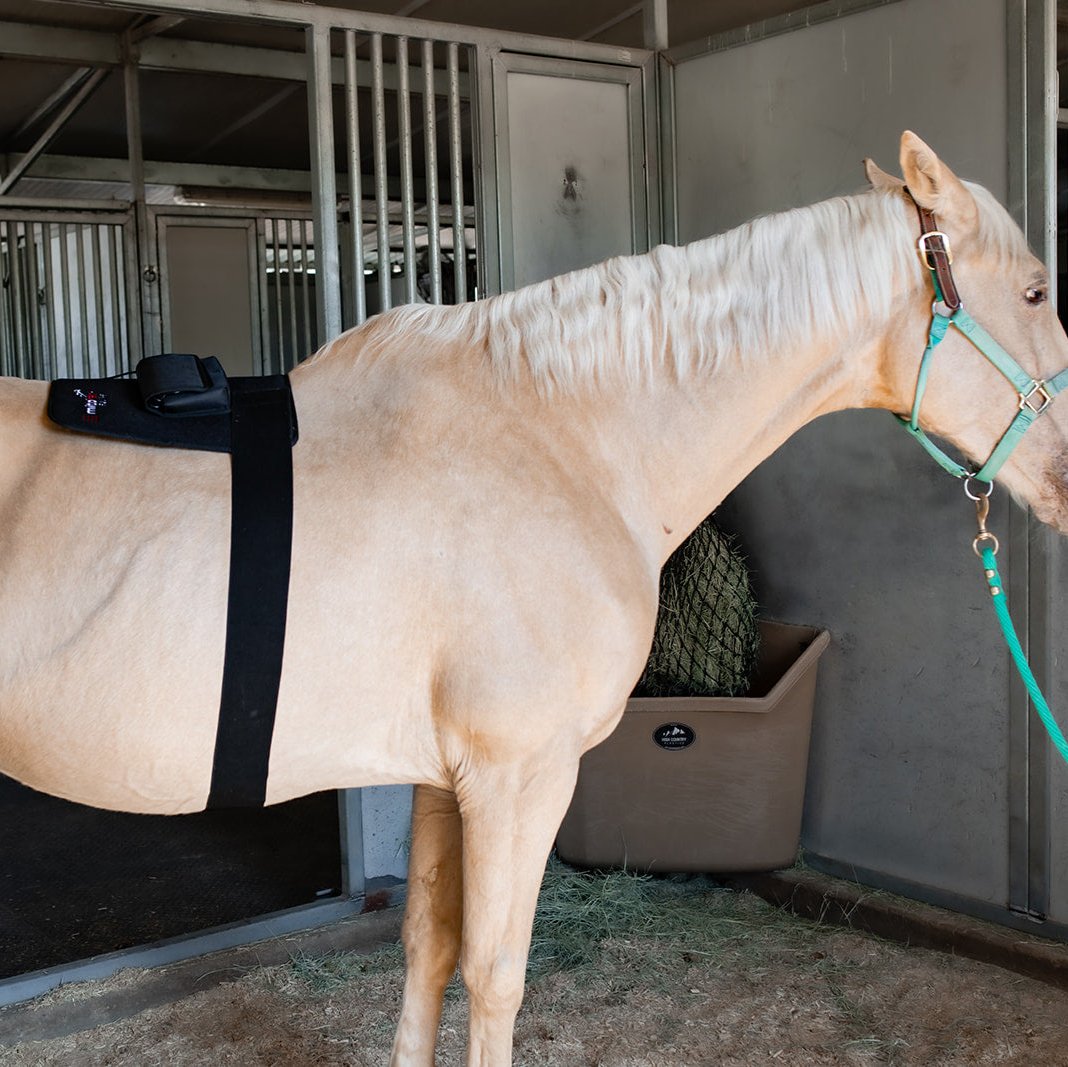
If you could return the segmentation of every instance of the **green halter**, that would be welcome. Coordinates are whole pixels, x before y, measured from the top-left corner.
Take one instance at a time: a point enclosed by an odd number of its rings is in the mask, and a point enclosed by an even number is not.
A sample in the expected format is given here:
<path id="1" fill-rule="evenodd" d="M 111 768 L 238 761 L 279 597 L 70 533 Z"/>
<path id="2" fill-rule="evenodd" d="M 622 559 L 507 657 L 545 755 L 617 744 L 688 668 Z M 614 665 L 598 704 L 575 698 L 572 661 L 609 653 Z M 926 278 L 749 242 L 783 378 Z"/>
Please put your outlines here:
<path id="1" fill-rule="evenodd" d="M 1048 408 L 1055 396 L 1068 386 L 1068 367 L 1048 381 L 1032 378 L 962 307 L 952 310 L 939 300 L 934 303 L 928 342 L 921 362 L 913 406 L 909 417 L 897 416 L 905 428 L 946 471 L 958 478 L 972 478 L 986 482 L 992 482 L 1002 466 L 1029 427 Z M 977 471 L 971 471 L 955 461 L 930 439 L 918 424 L 919 413 L 935 348 L 942 341 L 951 325 L 957 328 L 1010 382 L 1017 391 L 1019 409 L 986 461 Z"/>
<path id="2" fill-rule="evenodd" d="M 895 416 L 944 470 L 958 478 L 970 478 L 991 483 L 1027 430 L 1050 405 L 1055 396 L 1068 386 L 1068 368 L 1046 381 L 1031 377 L 965 310 L 957 293 L 950 268 L 952 260 L 948 239 L 937 227 L 933 214 L 917 205 L 923 231 L 917 243 L 920 255 L 932 278 L 936 299 L 932 307 L 932 319 L 926 348 L 921 361 L 913 404 L 909 417 Z M 935 349 L 944 338 L 950 326 L 956 327 L 1009 381 L 1017 392 L 1019 409 L 985 463 L 976 471 L 969 470 L 954 460 L 928 437 L 919 424 L 919 414 Z"/>
<path id="3" fill-rule="evenodd" d="M 933 214 L 916 203 L 922 232 L 917 245 L 925 266 L 930 270 L 936 298 L 933 307 L 928 342 L 921 363 L 910 417 L 896 416 L 944 470 L 965 481 L 965 493 L 976 505 L 978 532 L 973 542 L 973 550 L 982 561 L 997 620 L 1032 703 L 1054 746 L 1068 764 L 1068 740 L 1057 724 L 1031 670 L 1009 614 L 1003 584 L 997 568 L 998 539 L 985 527 L 994 478 L 1030 425 L 1049 407 L 1055 397 L 1068 386 L 1068 367 L 1047 382 L 1031 377 L 996 341 L 965 312 L 951 272 L 952 257 L 947 236 L 939 230 Z M 935 347 L 943 340 L 950 326 L 956 327 L 1011 383 L 1018 394 L 1019 410 L 985 462 L 976 472 L 966 469 L 933 443 L 918 425 L 919 412 Z M 971 479 L 987 483 L 986 492 L 972 492 Z"/>

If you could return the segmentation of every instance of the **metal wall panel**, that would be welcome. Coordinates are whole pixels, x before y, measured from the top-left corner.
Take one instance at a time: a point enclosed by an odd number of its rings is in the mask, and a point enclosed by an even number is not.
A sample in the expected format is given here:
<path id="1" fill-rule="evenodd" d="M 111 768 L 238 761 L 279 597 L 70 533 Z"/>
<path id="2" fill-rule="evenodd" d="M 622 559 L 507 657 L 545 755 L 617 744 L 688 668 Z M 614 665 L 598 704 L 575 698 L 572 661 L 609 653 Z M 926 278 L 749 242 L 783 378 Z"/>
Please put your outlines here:
<path id="1" fill-rule="evenodd" d="M 642 156 L 641 72 L 637 69 L 572 63 L 511 55 L 498 57 L 495 66 L 495 100 L 498 143 L 502 288 L 508 290 L 598 262 L 614 255 L 646 250 L 648 239 Z"/>
<path id="2" fill-rule="evenodd" d="M 822 665 L 804 835 L 805 848 L 847 870 L 854 868 L 998 907 L 1010 902 L 1010 812 L 1020 791 L 1019 760 L 1011 757 L 1010 674 L 970 547 L 973 514 L 955 482 L 938 470 L 883 412 L 849 412 L 825 418 L 805 429 L 749 478 L 724 507 L 728 524 L 738 530 L 755 569 L 759 596 L 768 615 L 828 627 L 836 638 Z M 754 215 L 861 189 L 860 159 L 867 154 L 895 171 L 901 129 L 916 129 L 959 171 L 1004 197 L 1007 185 L 1006 1 L 1002 0 L 904 0 L 680 63 L 675 73 L 679 237 L 688 241 L 732 226 Z M 1014 537 L 1008 551 L 1009 589 L 1019 591 L 1027 560 Z M 1008 531 L 1010 507 L 1002 497 L 994 502 L 992 525 Z"/>
<path id="3" fill-rule="evenodd" d="M 1050 888 L 1048 910 L 1049 917 L 1061 923 L 1068 923 L 1068 837 L 1063 830 L 1068 824 L 1068 768 L 1055 753 L 1051 753 L 1049 761 L 1050 827 Z M 1068 631 L 1068 605 L 1063 597 L 1054 594 L 1047 597 L 1049 639 L 1048 666 L 1050 680 L 1046 688 L 1046 696 L 1055 715 L 1064 730 L 1068 721 L 1068 658 L 1064 636 Z M 1068 542 L 1050 531 L 1044 529 L 1037 535 L 1047 541 L 1048 578 L 1050 591 L 1068 589 Z M 1043 736 L 1038 742 L 1048 748 L 1048 743 Z"/>

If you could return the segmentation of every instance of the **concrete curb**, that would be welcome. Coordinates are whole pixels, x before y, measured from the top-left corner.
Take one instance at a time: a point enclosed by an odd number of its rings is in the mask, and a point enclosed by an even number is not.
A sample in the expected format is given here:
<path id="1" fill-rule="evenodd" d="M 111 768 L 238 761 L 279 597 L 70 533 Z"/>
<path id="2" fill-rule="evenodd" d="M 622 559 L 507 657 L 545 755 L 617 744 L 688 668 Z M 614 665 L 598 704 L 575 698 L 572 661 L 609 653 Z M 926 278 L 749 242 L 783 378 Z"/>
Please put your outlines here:
<path id="1" fill-rule="evenodd" d="M 335 951 L 371 952 L 399 940 L 403 908 L 391 907 L 306 931 L 230 949 L 164 967 L 135 971 L 124 971 L 99 983 L 84 983 L 86 995 L 78 1000 L 79 985 L 69 985 L 35 1000 L 0 1009 L 0 1049 L 24 1042 L 59 1038 L 129 1018 L 150 1009 L 236 979 L 255 967 L 280 965 L 301 954 L 320 955 Z M 99 985 L 104 990 L 98 994 L 92 987 Z M 124 977 L 135 977 L 135 981 L 123 981 Z"/>
<path id="2" fill-rule="evenodd" d="M 801 917 L 848 927 L 910 946 L 932 949 L 989 963 L 1062 988 L 1068 988 L 1068 946 L 960 914 L 808 870 L 792 870 L 732 878 L 729 883 L 735 888 L 748 890 L 775 905 Z"/>

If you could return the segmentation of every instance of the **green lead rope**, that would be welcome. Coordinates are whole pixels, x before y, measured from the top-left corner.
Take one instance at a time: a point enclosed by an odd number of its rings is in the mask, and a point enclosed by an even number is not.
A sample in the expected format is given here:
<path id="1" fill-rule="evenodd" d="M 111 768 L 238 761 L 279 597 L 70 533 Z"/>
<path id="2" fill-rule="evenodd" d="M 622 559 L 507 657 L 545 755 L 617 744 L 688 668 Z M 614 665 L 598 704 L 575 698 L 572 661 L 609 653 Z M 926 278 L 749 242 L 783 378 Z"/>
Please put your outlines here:
<path id="1" fill-rule="evenodd" d="M 1068 764 L 1068 742 L 1054 718 L 1030 668 L 1016 633 L 1007 605 L 1002 582 L 997 569 L 994 547 L 988 542 L 984 542 L 979 550 L 984 566 L 984 572 L 992 597 L 992 601 L 998 621 L 1018 671 L 1030 696 L 1033 705 L 1047 732 L 1051 741 Z"/>

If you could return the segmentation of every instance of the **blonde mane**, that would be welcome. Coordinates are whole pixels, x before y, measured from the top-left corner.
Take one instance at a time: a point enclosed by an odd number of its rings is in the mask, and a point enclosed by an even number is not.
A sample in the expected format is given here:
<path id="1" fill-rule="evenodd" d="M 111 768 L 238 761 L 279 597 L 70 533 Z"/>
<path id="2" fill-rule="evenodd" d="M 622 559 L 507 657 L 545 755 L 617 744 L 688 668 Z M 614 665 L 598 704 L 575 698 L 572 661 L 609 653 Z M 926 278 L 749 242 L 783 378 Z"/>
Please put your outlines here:
<path id="1" fill-rule="evenodd" d="M 495 297 L 457 306 L 407 305 L 376 321 L 390 327 L 375 338 L 383 344 L 417 336 L 421 344 L 461 342 L 485 350 L 495 378 L 504 386 L 529 376 L 542 394 L 570 393 L 600 381 L 642 382 L 656 367 L 666 367 L 680 378 L 710 370 L 726 358 L 755 362 L 786 344 L 797 347 L 849 331 L 858 321 L 888 318 L 895 293 L 908 273 L 922 276 L 916 250 L 917 225 L 897 193 L 869 192 L 755 219 L 731 231 L 681 247 L 660 246 L 645 254 L 619 257 Z M 984 252 L 1004 260 L 1027 253 L 1021 233 L 989 192 L 968 183 L 980 207 L 980 241 Z"/>

